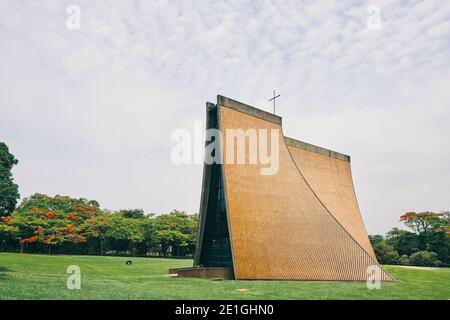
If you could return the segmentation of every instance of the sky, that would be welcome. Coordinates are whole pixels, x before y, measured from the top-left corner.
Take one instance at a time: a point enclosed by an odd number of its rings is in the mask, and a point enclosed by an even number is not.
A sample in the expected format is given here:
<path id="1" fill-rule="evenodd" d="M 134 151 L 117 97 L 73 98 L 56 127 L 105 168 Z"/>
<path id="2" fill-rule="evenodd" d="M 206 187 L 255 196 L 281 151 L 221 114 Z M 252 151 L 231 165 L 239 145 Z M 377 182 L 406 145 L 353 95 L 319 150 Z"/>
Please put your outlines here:
<path id="1" fill-rule="evenodd" d="M 202 173 L 202 165 L 176 165 L 171 162 L 171 133 L 178 128 L 193 130 L 196 121 L 205 121 L 205 101 L 216 101 L 216 95 L 221 94 L 268 111 L 272 110 L 269 100 L 273 89 L 282 94 L 277 103 L 277 111 L 283 118 L 284 134 L 295 138 L 351 155 L 354 182 L 364 222 L 369 233 L 384 233 L 399 224 L 399 216 L 407 211 L 450 210 L 450 0 L 298 1 L 209 1 L 53 0 L 33 1 L 1 0 L 0 5 L 0 141 L 5 142 L 19 161 L 13 172 L 23 198 L 38 192 L 52 195 L 59 194 L 98 200 L 107 209 L 136 208 L 159 214 L 177 209 L 192 213 L 199 210 Z M 80 9 L 79 29 L 73 22 L 78 16 L 68 9 L 74 5 Z"/>

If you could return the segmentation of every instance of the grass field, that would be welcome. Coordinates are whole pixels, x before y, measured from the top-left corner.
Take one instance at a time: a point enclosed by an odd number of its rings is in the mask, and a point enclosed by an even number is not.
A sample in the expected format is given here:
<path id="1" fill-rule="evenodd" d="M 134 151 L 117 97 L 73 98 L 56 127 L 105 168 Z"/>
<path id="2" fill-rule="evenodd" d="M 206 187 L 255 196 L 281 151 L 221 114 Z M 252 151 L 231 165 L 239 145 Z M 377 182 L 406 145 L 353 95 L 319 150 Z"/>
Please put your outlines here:
<path id="1" fill-rule="evenodd" d="M 191 260 L 140 258 L 133 258 L 133 265 L 126 265 L 125 261 L 131 258 L 87 256 L 56 256 L 0 253 L 0 299 L 450 299 L 450 269 L 418 270 L 389 266 L 384 267 L 399 281 L 395 283 L 382 283 L 381 289 L 368 290 L 365 283 L 341 282 L 279 281 L 217 281 L 181 278 L 170 278 L 167 274 L 168 268 L 191 266 Z M 81 290 L 68 290 L 66 286 L 67 277 L 66 270 L 69 265 L 78 265 L 81 269 Z M 248 289 L 241 292 L 236 289 Z"/>

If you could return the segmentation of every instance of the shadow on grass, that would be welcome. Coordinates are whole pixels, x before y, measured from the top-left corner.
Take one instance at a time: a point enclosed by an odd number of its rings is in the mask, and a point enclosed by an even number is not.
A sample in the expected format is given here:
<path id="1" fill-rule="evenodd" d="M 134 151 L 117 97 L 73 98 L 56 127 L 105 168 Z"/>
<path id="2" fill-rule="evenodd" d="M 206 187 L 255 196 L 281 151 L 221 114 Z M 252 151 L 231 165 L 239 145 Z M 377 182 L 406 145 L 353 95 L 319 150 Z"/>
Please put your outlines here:
<path id="1" fill-rule="evenodd" d="M 1 267 L 0 268 L 0 281 L 3 280 L 10 278 L 10 275 L 8 273 L 12 272 L 13 270 L 7 268 Z"/>

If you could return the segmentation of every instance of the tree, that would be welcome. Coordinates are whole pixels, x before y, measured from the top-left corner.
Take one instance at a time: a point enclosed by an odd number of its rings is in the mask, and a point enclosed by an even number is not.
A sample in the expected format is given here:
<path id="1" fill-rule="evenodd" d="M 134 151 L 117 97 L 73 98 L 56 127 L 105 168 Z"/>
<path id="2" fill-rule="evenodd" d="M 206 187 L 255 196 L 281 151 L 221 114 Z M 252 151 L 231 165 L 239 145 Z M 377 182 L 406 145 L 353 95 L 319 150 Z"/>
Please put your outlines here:
<path id="1" fill-rule="evenodd" d="M 85 224 L 86 232 L 89 238 L 93 239 L 97 239 L 99 243 L 100 251 L 100 255 L 104 255 L 104 244 L 107 239 L 107 235 L 112 226 L 110 222 L 110 215 L 105 213 L 96 216 L 91 219 L 86 219 Z"/>
<path id="2" fill-rule="evenodd" d="M 408 256 L 415 252 L 416 252 L 426 248 L 421 247 L 419 236 L 415 233 L 409 231 L 403 230 L 397 228 L 393 228 L 392 230 L 387 233 L 385 238 L 387 243 L 395 248 L 400 255 L 406 255 Z"/>
<path id="3" fill-rule="evenodd" d="M 424 266 L 435 267 L 439 266 L 441 262 L 439 261 L 436 253 L 435 252 L 425 251 L 420 251 L 413 254 L 409 257 L 409 260 L 412 265 L 420 266 Z"/>
<path id="4" fill-rule="evenodd" d="M 136 219 L 140 219 L 144 217 L 145 216 L 144 211 L 143 209 L 123 209 L 118 212 L 120 213 L 126 218 Z"/>
<path id="5" fill-rule="evenodd" d="M 144 241 L 144 237 L 142 229 L 142 225 L 141 220 L 136 219 L 132 219 L 126 218 L 128 231 L 127 238 L 129 242 L 129 248 L 131 255 L 135 255 L 135 245 Z"/>
<path id="6" fill-rule="evenodd" d="M 441 225 L 442 221 L 442 214 L 433 212 L 423 212 L 419 213 L 413 212 L 407 212 L 400 217 L 400 221 L 405 223 L 405 225 L 411 229 L 419 234 L 427 233 L 435 229 L 436 225 Z"/>
<path id="7" fill-rule="evenodd" d="M 402 255 L 399 259 L 399 264 L 404 265 L 409 265 L 410 263 L 409 257 L 406 255 Z"/>
<path id="8" fill-rule="evenodd" d="M 182 211 L 175 210 L 167 214 L 159 215 L 154 218 L 155 222 L 155 232 L 157 241 L 161 246 L 161 252 L 166 255 L 169 247 L 172 247 L 176 255 L 183 255 L 186 253 L 192 253 L 194 252 L 197 233 L 198 215 L 189 215 Z"/>
<path id="9" fill-rule="evenodd" d="M 419 213 L 411 212 L 406 213 L 400 217 L 400 221 L 402 221 L 411 229 L 416 232 L 417 236 L 416 246 L 422 251 L 432 251 L 436 253 L 444 265 L 450 264 L 450 218 L 448 212 L 428 212 Z"/>
<path id="10" fill-rule="evenodd" d="M 393 246 L 390 245 L 383 241 L 373 246 L 374 250 L 375 253 L 377 258 L 381 264 L 396 264 L 398 263 L 399 255 L 398 253 Z"/>
<path id="11" fill-rule="evenodd" d="M 447 232 L 441 229 L 437 229 L 429 238 L 426 247 L 428 251 L 432 251 L 436 253 L 440 261 L 446 266 L 450 266 L 450 238 Z"/>
<path id="12" fill-rule="evenodd" d="M 8 220 L 7 224 L 18 229 L 17 238 L 20 245 L 20 250 L 22 253 L 26 244 L 38 244 L 46 246 L 50 255 L 53 246 L 72 245 L 76 245 L 87 242 L 89 235 L 87 222 L 98 215 L 99 210 L 96 202 L 89 201 L 85 199 L 74 199 L 64 196 L 59 196 L 51 197 L 40 194 L 35 194 L 28 198 L 24 199 L 17 209 L 13 213 Z"/>
<path id="13" fill-rule="evenodd" d="M 369 239 L 372 246 L 373 246 L 383 241 L 384 241 L 384 237 L 381 235 L 369 235 Z"/>
<path id="14" fill-rule="evenodd" d="M 5 216 L 7 217 L 0 218 L 0 251 L 2 248 L 7 249 L 9 243 L 12 243 L 16 241 L 18 236 L 19 230 L 16 226 L 13 226 L 10 224 L 11 218 L 10 216 Z"/>
<path id="15" fill-rule="evenodd" d="M 131 255 L 140 254 L 146 254 L 151 251 L 159 250 L 166 254 L 170 245 L 174 249 L 173 253 L 180 256 L 194 253 L 197 234 L 198 214 L 190 215 L 182 211 L 174 211 L 168 214 L 155 217 L 153 214 L 145 215 L 143 209 L 130 209 L 113 212 L 101 209 L 97 201 L 58 195 L 52 196 L 37 193 L 24 199 L 11 215 L 4 217 L 0 217 L 0 245 L 2 249 L 24 252 L 46 252 L 50 254 L 54 252 L 72 254 L 100 253 L 102 256 L 106 250 L 125 251 Z"/>
<path id="16" fill-rule="evenodd" d="M 17 202 L 20 196 L 18 190 L 18 186 L 13 181 L 12 173 L 11 171 L 14 165 L 18 164 L 18 160 L 10 153 L 8 148 L 4 142 L 0 142 L 0 217 L 8 215 L 15 209 Z"/>
<path id="17" fill-rule="evenodd" d="M 157 241 L 155 232 L 153 214 L 150 214 L 140 219 L 142 233 L 143 235 L 143 241 L 139 242 L 137 245 L 139 251 L 143 253 L 148 254 L 152 249 L 156 248 L 157 244 Z"/>
<path id="18" fill-rule="evenodd" d="M 126 218 L 120 213 L 115 213 L 110 215 L 109 219 L 110 227 L 106 232 L 106 236 L 109 240 L 119 242 L 126 243 L 129 251 L 131 255 L 134 255 L 134 248 L 135 244 L 142 242 L 144 239 L 141 222 L 140 219 Z"/>
<path id="19" fill-rule="evenodd" d="M 82 221 L 87 218 L 82 215 L 91 214 L 87 212 L 88 208 L 76 207 L 73 212 L 66 213 L 61 211 L 53 210 L 44 210 L 37 208 L 27 209 L 25 212 L 15 211 L 11 217 L 9 224 L 21 230 L 18 238 L 22 253 L 25 244 L 38 243 L 46 245 L 50 255 L 52 246 L 62 245 L 66 243 L 70 243 L 75 244 L 87 242 L 87 233 Z"/>
<path id="20" fill-rule="evenodd" d="M 24 198 L 20 205 L 18 206 L 17 210 L 24 211 L 33 208 L 39 208 L 45 210 L 59 210 L 68 213 L 77 207 L 84 207 L 90 210 L 99 211 L 99 203 L 94 200 L 88 200 L 84 198 L 73 198 L 66 196 L 57 195 L 53 197 L 46 195 L 37 193 L 27 198 Z"/>

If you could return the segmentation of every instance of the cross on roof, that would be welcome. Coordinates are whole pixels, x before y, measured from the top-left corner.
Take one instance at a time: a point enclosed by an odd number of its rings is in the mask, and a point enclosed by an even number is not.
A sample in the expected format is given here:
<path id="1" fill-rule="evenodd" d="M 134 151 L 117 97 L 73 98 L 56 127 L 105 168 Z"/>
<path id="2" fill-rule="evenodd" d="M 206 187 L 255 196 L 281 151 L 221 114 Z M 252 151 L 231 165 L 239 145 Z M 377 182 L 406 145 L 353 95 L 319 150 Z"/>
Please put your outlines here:
<path id="1" fill-rule="evenodd" d="M 276 95 L 275 90 L 273 90 L 273 98 L 269 99 L 269 101 L 273 101 L 273 112 L 275 115 L 275 100 L 282 95 L 278 94 L 280 95 Z"/>

